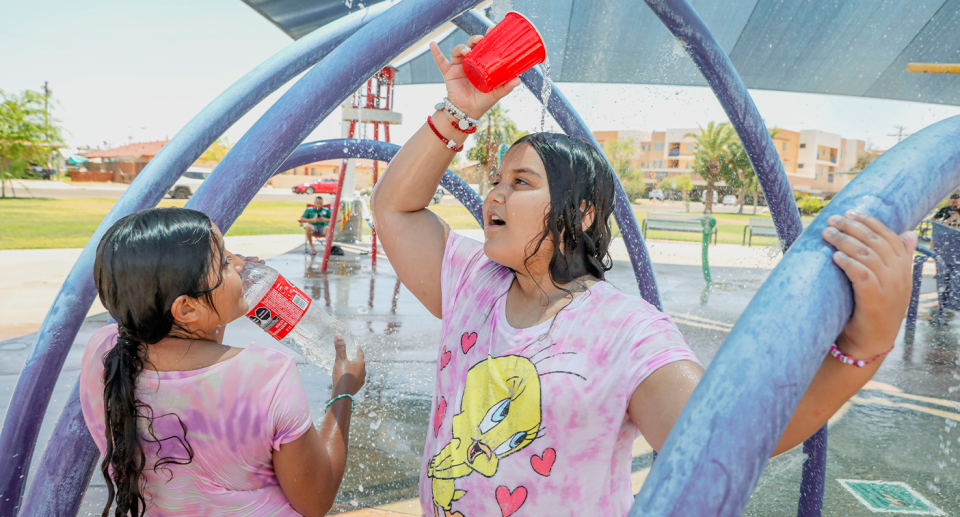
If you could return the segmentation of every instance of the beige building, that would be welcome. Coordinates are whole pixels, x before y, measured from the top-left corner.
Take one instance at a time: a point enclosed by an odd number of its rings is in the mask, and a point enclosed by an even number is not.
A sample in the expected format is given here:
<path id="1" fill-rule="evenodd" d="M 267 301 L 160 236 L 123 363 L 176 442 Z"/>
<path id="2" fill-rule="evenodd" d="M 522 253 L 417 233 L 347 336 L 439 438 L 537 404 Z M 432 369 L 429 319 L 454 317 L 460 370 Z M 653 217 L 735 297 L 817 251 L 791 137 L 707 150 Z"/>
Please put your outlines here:
<path id="1" fill-rule="evenodd" d="M 793 189 L 817 195 L 829 196 L 839 192 L 857 173 L 852 171 L 859 156 L 865 152 L 865 141 L 843 138 L 839 135 L 818 130 L 793 131 L 782 129 L 772 138 L 790 183 Z M 699 128 L 683 128 L 652 132 L 636 131 L 599 131 L 593 133 L 601 146 L 621 138 L 629 138 L 635 141 L 635 152 L 630 164 L 633 169 L 642 169 L 645 183 L 654 184 L 665 178 L 693 172 L 696 148 L 695 138 L 686 135 L 701 133 Z M 704 186 L 707 182 L 695 173 L 692 178 L 694 186 Z M 725 186 L 724 182 L 718 182 L 718 186 Z"/>

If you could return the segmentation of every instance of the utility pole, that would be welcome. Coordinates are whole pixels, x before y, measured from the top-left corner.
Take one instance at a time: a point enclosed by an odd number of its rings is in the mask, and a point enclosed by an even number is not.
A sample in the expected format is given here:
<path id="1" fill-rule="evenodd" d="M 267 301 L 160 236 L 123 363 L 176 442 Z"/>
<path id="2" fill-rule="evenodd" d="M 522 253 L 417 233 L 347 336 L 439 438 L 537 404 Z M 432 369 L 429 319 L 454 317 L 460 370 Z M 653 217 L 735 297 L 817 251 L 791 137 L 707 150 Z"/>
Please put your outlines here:
<path id="1" fill-rule="evenodd" d="M 909 133 L 905 133 L 905 126 L 896 125 L 893 127 L 899 131 L 895 134 L 889 134 L 886 136 L 896 136 L 898 139 L 898 144 L 904 138 L 911 135 Z"/>
<path id="2" fill-rule="evenodd" d="M 50 90 L 48 85 L 48 81 L 44 81 L 44 113 L 45 119 L 44 132 L 48 142 L 50 141 L 49 128 L 49 99 L 52 92 Z M 47 159 L 46 168 L 49 169 L 51 165 L 50 161 L 50 157 L 48 153 Z M 59 177 L 59 171 L 58 173 L 58 179 Z"/>

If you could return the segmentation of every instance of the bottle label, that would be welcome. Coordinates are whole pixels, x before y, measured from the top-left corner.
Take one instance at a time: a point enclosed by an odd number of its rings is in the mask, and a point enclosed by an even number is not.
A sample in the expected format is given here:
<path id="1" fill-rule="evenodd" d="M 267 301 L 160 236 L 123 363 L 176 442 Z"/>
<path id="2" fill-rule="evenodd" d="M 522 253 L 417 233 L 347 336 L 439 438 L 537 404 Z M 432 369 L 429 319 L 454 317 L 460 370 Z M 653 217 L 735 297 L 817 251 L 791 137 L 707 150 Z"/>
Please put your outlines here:
<path id="1" fill-rule="evenodd" d="M 278 341 L 283 339 L 298 323 L 306 312 L 311 303 L 311 298 L 280 275 L 276 281 L 259 303 L 248 312 L 246 316 Z"/>

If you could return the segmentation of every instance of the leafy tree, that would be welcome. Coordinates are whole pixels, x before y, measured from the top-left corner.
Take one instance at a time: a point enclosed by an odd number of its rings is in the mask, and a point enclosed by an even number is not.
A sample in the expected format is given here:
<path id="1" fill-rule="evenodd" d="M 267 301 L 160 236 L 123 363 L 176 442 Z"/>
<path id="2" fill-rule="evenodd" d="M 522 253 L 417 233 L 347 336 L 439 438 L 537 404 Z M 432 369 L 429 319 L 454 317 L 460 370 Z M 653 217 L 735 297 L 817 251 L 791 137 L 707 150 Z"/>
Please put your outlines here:
<path id="1" fill-rule="evenodd" d="M 759 185 L 755 171 L 749 158 L 740 140 L 737 138 L 728 144 L 726 161 L 721 169 L 720 176 L 732 187 L 737 189 L 738 193 L 739 214 L 743 213 L 746 192 L 752 191 L 753 195 L 754 215 L 757 210 L 759 189 Z M 772 139 L 780 132 L 779 128 L 775 127 L 768 130 Z"/>
<path id="2" fill-rule="evenodd" d="M 13 190 L 13 180 L 26 177 L 29 164 L 46 164 L 52 152 L 63 145 L 62 130 L 55 119 L 50 118 L 46 107 L 50 99 L 41 93 L 28 90 L 19 95 L 6 93 L 0 89 L 0 196 L 5 197 L 5 188 L 8 181 Z"/>
<path id="3" fill-rule="evenodd" d="M 641 171 L 631 170 L 630 163 L 636 151 L 636 144 L 634 139 L 628 138 L 619 138 L 605 144 L 603 151 L 612 165 L 617 176 L 622 179 L 636 179 Z"/>
<path id="4" fill-rule="evenodd" d="M 684 203 L 686 212 L 689 212 L 689 192 L 694 188 L 690 174 L 682 174 L 682 175 L 666 178 L 660 181 L 658 188 L 665 190 L 681 191 L 682 199 Z"/>
<path id="5" fill-rule="evenodd" d="M 224 136 L 220 138 L 209 147 L 201 156 L 201 160 L 219 162 L 223 160 L 226 155 L 230 150 L 232 146 L 228 138 Z"/>
<path id="6" fill-rule="evenodd" d="M 858 171 L 862 171 L 872 163 L 880 154 L 872 150 L 867 150 L 867 151 L 858 155 L 856 163 L 852 170 Z"/>
<path id="7" fill-rule="evenodd" d="M 728 123 L 715 124 L 712 120 L 705 128 L 700 127 L 700 134 L 688 133 L 683 138 L 694 138 L 696 142 L 695 162 L 694 169 L 706 182 L 706 187 L 704 203 L 704 214 L 712 214 L 713 197 L 716 189 L 716 183 L 719 178 L 727 158 L 727 148 L 737 137 L 735 132 L 731 129 Z"/>
<path id="8" fill-rule="evenodd" d="M 467 153 L 468 159 L 480 161 L 479 169 L 481 173 L 481 195 L 485 194 L 489 185 L 491 174 L 498 164 L 498 149 L 501 144 L 511 145 L 518 139 L 528 133 L 519 131 L 513 120 L 508 117 L 508 111 L 498 104 L 493 107 L 482 120 L 474 136 L 475 144 Z"/>

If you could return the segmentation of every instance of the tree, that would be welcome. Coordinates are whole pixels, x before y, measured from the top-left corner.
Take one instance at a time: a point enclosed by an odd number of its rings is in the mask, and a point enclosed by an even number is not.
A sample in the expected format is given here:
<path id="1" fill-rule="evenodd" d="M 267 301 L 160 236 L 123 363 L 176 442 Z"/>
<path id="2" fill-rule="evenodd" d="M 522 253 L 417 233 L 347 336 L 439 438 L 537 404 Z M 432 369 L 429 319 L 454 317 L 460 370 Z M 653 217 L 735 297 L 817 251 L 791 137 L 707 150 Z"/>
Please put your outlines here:
<path id="1" fill-rule="evenodd" d="M 692 180 L 690 174 L 682 174 L 682 175 L 666 178 L 660 181 L 658 188 L 665 190 L 678 190 L 682 193 L 682 197 L 685 207 L 685 211 L 689 213 L 689 201 L 688 194 L 693 188 Z"/>
<path id="2" fill-rule="evenodd" d="M 13 186 L 12 180 L 26 177 L 28 168 L 32 164 L 47 164 L 52 152 L 63 145 L 62 130 L 55 119 L 50 118 L 47 107 L 50 100 L 47 95 L 26 89 L 21 95 L 9 94 L 0 89 L 0 196 L 5 197 L 6 182 L 10 182 L 11 190 Z"/>
<path id="3" fill-rule="evenodd" d="M 603 150 L 613 167 L 614 171 L 619 178 L 624 179 L 635 179 L 640 171 L 633 170 L 630 166 L 630 162 L 636 151 L 636 144 L 634 139 L 628 138 L 619 138 L 606 144 Z"/>
<path id="4" fill-rule="evenodd" d="M 228 138 L 224 136 L 220 138 L 209 147 L 201 156 L 201 160 L 219 162 L 223 160 L 227 153 L 231 150 L 232 146 Z"/>
<path id="5" fill-rule="evenodd" d="M 858 155 L 856 163 L 853 168 L 853 170 L 858 171 L 862 171 L 872 163 L 880 154 L 872 150 L 868 150 Z"/>
<path id="6" fill-rule="evenodd" d="M 510 145 L 528 133 L 519 131 L 514 121 L 507 116 L 508 111 L 498 104 L 493 107 L 482 120 L 475 134 L 475 145 L 469 150 L 467 155 L 469 159 L 479 161 L 481 174 L 481 196 L 486 193 L 491 174 L 498 163 L 498 149 L 501 144 Z"/>
<path id="7" fill-rule="evenodd" d="M 737 137 L 735 132 L 731 130 L 728 123 L 715 124 L 712 120 L 705 129 L 701 127 L 699 135 L 691 133 L 686 134 L 683 138 L 694 138 L 696 142 L 695 162 L 694 170 L 707 182 L 704 203 L 704 214 L 712 214 L 713 197 L 716 189 L 716 183 L 720 175 L 726 159 L 727 148 Z"/>

